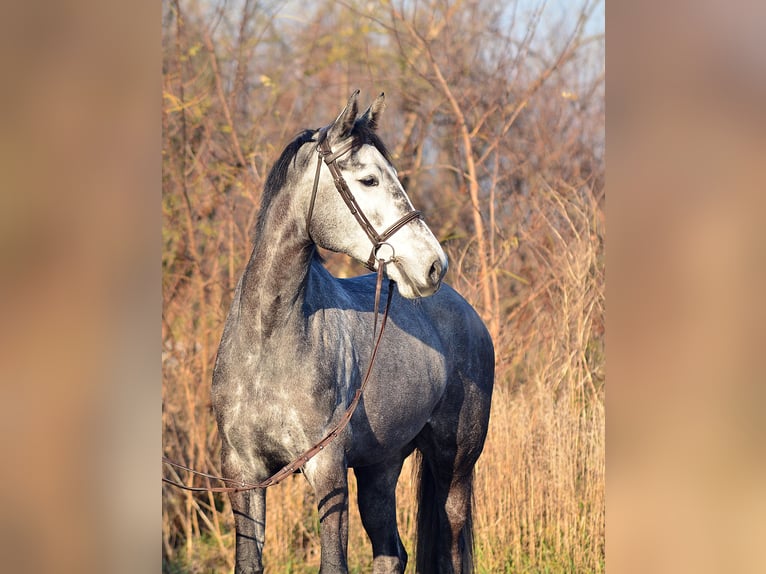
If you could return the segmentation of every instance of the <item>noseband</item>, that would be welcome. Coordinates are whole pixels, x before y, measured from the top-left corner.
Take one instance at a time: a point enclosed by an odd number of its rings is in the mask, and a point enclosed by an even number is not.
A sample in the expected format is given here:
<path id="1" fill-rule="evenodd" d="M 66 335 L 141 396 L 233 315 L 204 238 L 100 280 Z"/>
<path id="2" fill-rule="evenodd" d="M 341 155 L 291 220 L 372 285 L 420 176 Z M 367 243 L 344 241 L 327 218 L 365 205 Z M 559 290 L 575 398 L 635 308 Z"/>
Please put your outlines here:
<path id="1" fill-rule="evenodd" d="M 318 186 L 322 162 L 327 165 L 333 178 L 335 186 L 348 208 L 372 243 L 372 249 L 369 257 L 365 265 L 370 270 L 375 271 L 375 263 L 378 259 L 378 251 L 384 244 L 391 249 L 391 257 L 386 262 L 394 261 L 395 257 L 394 249 L 387 241 L 391 236 L 410 222 L 416 219 L 422 219 L 422 213 L 416 210 L 410 211 L 383 232 L 379 234 L 361 209 L 349 188 L 337 164 L 337 160 L 351 150 L 353 145 L 353 138 L 349 137 L 333 152 L 326 137 L 328 127 L 319 131 L 318 156 L 317 165 L 307 219 L 307 230 L 310 235 L 310 227 Z"/>

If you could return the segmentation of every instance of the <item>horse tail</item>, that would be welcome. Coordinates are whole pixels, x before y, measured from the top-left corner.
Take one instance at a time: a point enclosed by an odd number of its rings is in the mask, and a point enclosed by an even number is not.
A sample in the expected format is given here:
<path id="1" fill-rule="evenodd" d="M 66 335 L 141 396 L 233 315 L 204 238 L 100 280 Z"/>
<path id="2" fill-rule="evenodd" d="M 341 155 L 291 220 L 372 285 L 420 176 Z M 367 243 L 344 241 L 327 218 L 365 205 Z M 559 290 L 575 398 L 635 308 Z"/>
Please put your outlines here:
<path id="1" fill-rule="evenodd" d="M 450 547 L 451 531 L 444 507 L 448 486 L 439 483 L 429 463 L 418 449 L 416 453 L 416 471 L 418 491 L 416 574 L 440 574 L 446 571 L 452 572 L 451 566 L 447 566 L 450 562 Z M 474 502 L 472 489 L 473 475 L 469 479 L 469 497 L 465 522 L 459 535 L 459 547 L 461 551 L 461 572 L 454 574 L 471 574 L 474 568 L 473 551 L 473 524 L 472 519 Z"/>
<path id="2" fill-rule="evenodd" d="M 468 478 L 468 498 L 465 521 L 459 535 L 459 546 L 461 553 L 461 574 L 472 574 L 474 570 L 474 557 L 473 552 L 474 548 L 473 525 L 473 509 L 474 505 L 473 486 L 473 470 Z"/>
<path id="3" fill-rule="evenodd" d="M 418 450 L 416 454 L 416 467 L 418 492 L 416 568 L 417 574 L 438 574 L 439 540 L 443 537 L 441 531 L 441 520 L 437 501 L 436 482 L 433 472 L 423 454 Z"/>

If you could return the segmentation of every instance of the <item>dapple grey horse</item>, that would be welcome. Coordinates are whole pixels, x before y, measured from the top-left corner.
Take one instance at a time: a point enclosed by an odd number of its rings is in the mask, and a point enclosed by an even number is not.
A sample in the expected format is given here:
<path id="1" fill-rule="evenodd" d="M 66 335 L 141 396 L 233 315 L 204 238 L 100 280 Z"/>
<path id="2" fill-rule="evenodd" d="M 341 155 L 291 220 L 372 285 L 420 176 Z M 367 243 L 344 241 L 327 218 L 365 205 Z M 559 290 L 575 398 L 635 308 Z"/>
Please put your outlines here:
<path id="1" fill-rule="evenodd" d="M 334 123 L 320 130 L 306 130 L 286 146 L 267 178 L 250 258 L 236 288 L 215 363 L 211 396 L 222 443 L 222 470 L 227 477 L 249 482 L 263 480 L 315 444 L 343 415 L 371 358 L 375 274 L 339 280 L 323 267 L 316 246 L 346 254 L 375 268 L 386 260 L 385 273 L 395 284 L 389 318 L 369 385 L 347 427 L 301 469 L 316 495 L 320 520 L 321 573 L 347 573 L 348 468 L 353 468 L 358 482 L 358 503 L 362 522 L 372 544 L 374 573 L 404 572 L 408 557 L 397 529 L 395 488 L 405 458 L 417 450 L 420 454 L 416 568 L 417 572 L 461 573 L 472 572 L 472 483 L 474 466 L 482 450 L 487 432 L 494 375 L 494 349 L 489 333 L 473 308 L 452 288 L 441 282 L 449 264 L 440 244 L 409 201 L 376 130 L 384 104 L 383 93 L 359 116 L 356 91 Z M 236 527 L 236 573 L 262 572 L 266 495 L 265 489 L 229 493 Z M 399 227 L 371 245 L 370 230 L 365 230 L 335 186 L 329 159 L 373 230 Z"/>

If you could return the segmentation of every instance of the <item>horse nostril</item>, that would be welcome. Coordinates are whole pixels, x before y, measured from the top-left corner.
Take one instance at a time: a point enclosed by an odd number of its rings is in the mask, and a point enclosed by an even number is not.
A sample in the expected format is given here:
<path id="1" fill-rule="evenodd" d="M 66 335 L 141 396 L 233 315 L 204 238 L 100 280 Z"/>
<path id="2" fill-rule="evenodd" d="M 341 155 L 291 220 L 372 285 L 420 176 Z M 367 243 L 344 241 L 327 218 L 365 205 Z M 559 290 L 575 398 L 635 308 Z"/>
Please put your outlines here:
<path id="1" fill-rule="evenodd" d="M 438 285 L 442 277 L 443 268 L 441 263 L 437 258 L 432 264 L 429 270 L 429 278 L 433 286 L 434 285 Z"/>

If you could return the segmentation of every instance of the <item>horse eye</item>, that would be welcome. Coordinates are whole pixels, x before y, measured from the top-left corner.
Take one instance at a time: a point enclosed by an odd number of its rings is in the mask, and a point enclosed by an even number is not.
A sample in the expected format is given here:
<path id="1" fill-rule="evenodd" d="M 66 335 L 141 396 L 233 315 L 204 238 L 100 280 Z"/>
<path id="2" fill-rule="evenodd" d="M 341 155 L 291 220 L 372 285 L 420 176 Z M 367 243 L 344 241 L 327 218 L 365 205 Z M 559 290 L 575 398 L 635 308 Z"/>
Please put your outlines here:
<path id="1" fill-rule="evenodd" d="M 367 177 L 359 180 L 362 184 L 368 187 L 378 186 L 378 181 L 376 177 L 372 176 Z"/>

